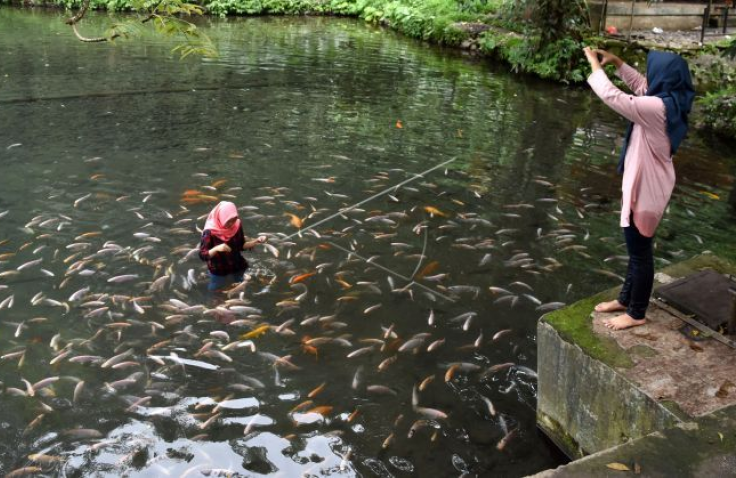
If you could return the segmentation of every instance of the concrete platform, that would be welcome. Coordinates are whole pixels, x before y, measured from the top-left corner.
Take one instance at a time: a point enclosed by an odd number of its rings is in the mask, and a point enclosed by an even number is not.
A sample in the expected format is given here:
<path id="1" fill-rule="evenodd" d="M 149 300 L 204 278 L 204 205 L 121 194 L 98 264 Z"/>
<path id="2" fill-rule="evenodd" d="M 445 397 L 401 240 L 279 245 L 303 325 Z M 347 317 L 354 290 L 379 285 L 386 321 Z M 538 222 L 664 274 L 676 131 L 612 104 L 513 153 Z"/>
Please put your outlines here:
<path id="1" fill-rule="evenodd" d="M 543 476 L 606 476 L 620 472 L 606 468 L 605 464 L 614 462 L 625 463 L 633 472 L 635 463 L 640 466 L 642 476 L 736 476 L 736 351 L 714 340 L 691 342 L 677 330 L 683 322 L 663 310 L 650 307 L 646 325 L 625 331 L 613 332 L 603 326 L 602 321 L 613 314 L 592 313 L 595 303 L 616 298 L 617 288 L 545 315 L 538 324 L 538 426 L 572 458 L 584 458 Z M 703 255 L 665 269 L 656 275 L 658 285 L 708 267 L 723 273 L 736 273 L 736 266 L 711 255 Z M 727 467 L 717 473 L 695 473 L 719 463 Z M 687 467 L 696 474 L 683 473 L 678 458 L 687 456 Z"/>

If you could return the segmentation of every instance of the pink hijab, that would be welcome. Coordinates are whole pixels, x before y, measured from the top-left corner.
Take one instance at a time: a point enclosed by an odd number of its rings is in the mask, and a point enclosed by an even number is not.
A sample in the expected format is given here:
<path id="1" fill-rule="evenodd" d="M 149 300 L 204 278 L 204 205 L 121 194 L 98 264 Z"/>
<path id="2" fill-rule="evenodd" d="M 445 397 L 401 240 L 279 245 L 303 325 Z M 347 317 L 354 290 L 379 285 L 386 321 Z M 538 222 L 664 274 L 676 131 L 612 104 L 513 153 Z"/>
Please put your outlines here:
<path id="1" fill-rule="evenodd" d="M 237 233 L 241 226 L 241 222 L 238 218 L 230 228 L 224 227 L 228 220 L 234 217 L 237 218 L 238 214 L 236 206 L 231 202 L 223 201 L 216 205 L 208 216 L 203 230 L 210 230 L 212 235 L 226 242 Z"/>

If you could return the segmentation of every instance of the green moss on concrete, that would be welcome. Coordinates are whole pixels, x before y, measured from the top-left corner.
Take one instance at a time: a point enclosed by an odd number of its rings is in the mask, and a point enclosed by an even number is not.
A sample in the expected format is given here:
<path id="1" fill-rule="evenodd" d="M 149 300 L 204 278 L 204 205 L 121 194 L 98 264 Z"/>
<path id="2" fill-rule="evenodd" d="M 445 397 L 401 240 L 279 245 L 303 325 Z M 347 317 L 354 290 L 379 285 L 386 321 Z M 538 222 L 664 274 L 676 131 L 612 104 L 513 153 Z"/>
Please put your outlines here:
<path id="1" fill-rule="evenodd" d="M 537 421 L 538 425 L 549 439 L 554 442 L 557 447 L 571 459 L 579 459 L 586 455 L 574 438 L 569 434 L 565 430 L 558 422 L 546 414 L 537 410 Z"/>
<path id="2" fill-rule="evenodd" d="M 685 422 L 692 420 L 692 417 L 682 410 L 679 405 L 675 402 L 670 400 L 662 400 L 658 403 L 665 408 L 682 421 Z"/>
<path id="3" fill-rule="evenodd" d="M 736 274 L 736 264 L 729 261 L 718 256 L 710 254 L 702 254 L 691 259 L 671 265 L 663 269 L 661 272 L 675 278 L 680 278 L 705 269 L 712 269 L 723 274 Z"/>
<path id="4" fill-rule="evenodd" d="M 595 305 L 600 302 L 615 299 L 617 292 L 616 288 L 579 301 L 569 306 L 550 313 L 542 317 L 543 321 L 551 325 L 560 335 L 563 339 L 578 346 L 591 357 L 615 368 L 629 368 L 633 366 L 633 362 L 625 350 L 618 345 L 614 340 L 595 333 L 592 326 L 591 314 Z"/>

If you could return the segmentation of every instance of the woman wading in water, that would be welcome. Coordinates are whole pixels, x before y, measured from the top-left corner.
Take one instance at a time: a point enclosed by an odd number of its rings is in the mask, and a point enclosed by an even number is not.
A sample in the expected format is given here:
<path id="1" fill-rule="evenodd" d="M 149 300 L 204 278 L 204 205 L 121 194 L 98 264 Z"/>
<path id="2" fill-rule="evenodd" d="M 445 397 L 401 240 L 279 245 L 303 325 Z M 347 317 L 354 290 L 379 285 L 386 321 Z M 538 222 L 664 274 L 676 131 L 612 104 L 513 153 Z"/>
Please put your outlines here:
<path id="1" fill-rule="evenodd" d="M 627 274 L 618 299 L 598 304 L 594 309 L 598 312 L 626 311 L 603 323 L 615 331 L 646 324 L 646 312 L 653 285 L 654 272 L 653 253 L 653 238 L 671 195 L 675 182 L 675 174 L 672 158 L 688 130 L 688 117 L 695 94 L 687 64 L 679 55 L 665 52 L 650 51 L 647 57 L 647 73 L 645 77 L 612 53 L 587 47 L 583 50 L 593 70 L 587 82 L 606 105 L 630 121 L 625 137 L 617 171 L 623 175 L 620 224 L 623 230 L 629 257 Z M 625 94 L 610 82 L 602 66 L 611 63 L 617 67 L 616 73 L 635 95 Z"/>
<path id="2" fill-rule="evenodd" d="M 210 276 L 209 291 L 221 290 L 233 283 L 242 281 L 248 264 L 241 254 L 245 250 L 250 250 L 255 246 L 266 242 L 266 236 L 261 236 L 251 242 L 246 242 L 236 207 L 232 202 L 221 201 L 209 214 L 204 227 L 201 239 L 199 257 L 207 263 Z"/>

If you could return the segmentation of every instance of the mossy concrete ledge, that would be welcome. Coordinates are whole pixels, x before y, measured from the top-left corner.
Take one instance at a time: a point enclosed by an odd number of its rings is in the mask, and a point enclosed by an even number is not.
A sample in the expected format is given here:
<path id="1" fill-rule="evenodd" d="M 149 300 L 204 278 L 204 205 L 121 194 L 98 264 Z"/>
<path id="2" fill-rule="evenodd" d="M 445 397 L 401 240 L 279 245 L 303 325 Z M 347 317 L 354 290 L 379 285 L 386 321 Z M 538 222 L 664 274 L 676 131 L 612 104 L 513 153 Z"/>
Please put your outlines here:
<path id="1" fill-rule="evenodd" d="M 667 436 L 679 436 L 674 430 L 682 430 L 725 410 L 736 410 L 736 351 L 712 339 L 694 344 L 679 333 L 681 321 L 658 308 L 650 307 L 647 325 L 615 333 L 602 326 L 602 320 L 613 315 L 593 313 L 593 307 L 598 302 L 615 298 L 618 289 L 612 289 L 548 314 L 540 320 L 537 330 L 538 352 L 538 389 L 537 412 L 538 426 L 572 459 L 608 453 L 630 443 L 642 443 L 640 450 L 660 450 L 677 445 Z M 736 266 L 713 255 L 705 254 L 666 268 L 657 273 L 655 286 L 707 268 L 723 273 L 736 274 Z M 726 436 L 736 436 L 736 427 L 731 420 L 726 428 L 720 431 Z M 564 468 L 574 469 L 575 462 Z M 736 448 L 732 458 L 736 461 Z"/>

